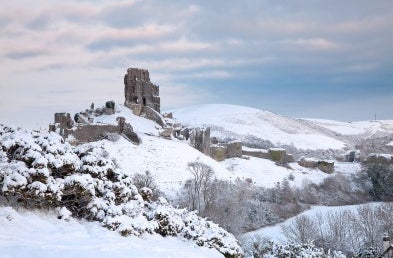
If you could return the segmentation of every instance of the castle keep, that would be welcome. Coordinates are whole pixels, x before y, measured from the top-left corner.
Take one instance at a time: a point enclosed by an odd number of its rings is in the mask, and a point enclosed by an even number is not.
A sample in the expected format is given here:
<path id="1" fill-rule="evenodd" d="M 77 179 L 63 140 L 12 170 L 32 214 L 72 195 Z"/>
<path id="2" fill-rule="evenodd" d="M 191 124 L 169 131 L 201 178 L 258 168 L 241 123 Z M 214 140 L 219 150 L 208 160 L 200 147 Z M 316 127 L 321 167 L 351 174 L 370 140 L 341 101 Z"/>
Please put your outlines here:
<path id="1" fill-rule="evenodd" d="M 160 113 L 160 107 L 159 86 L 156 85 L 150 82 L 149 72 L 147 70 L 135 68 L 128 68 L 126 73 L 124 77 L 124 81 L 125 89 L 124 87 L 125 97 L 125 105 L 130 108 L 134 110 L 136 106 L 140 106 L 149 107 L 156 111 L 156 112 Z"/>

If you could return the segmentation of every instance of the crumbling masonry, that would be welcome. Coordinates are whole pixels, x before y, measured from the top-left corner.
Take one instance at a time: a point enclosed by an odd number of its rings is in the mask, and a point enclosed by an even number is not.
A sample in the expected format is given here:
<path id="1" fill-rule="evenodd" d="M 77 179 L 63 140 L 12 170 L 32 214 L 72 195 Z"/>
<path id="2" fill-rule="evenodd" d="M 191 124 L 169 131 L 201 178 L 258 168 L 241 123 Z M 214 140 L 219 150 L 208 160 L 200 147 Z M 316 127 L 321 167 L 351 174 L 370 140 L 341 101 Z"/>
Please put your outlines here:
<path id="1" fill-rule="evenodd" d="M 135 68 L 128 68 L 126 73 L 124 77 L 124 81 L 125 89 L 124 87 L 125 97 L 125 105 L 133 110 L 141 107 L 149 107 L 156 111 L 156 112 L 160 113 L 160 107 L 159 86 L 156 85 L 150 82 L 149 72 L 147 70 Z"/>

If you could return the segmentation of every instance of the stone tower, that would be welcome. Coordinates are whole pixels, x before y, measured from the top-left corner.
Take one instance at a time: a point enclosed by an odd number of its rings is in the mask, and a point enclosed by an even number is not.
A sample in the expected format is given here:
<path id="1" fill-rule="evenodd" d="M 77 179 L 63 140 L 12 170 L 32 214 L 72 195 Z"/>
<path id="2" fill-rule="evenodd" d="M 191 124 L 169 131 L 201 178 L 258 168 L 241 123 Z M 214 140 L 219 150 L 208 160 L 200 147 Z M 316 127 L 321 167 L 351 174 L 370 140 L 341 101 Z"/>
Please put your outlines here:
<path id="1" fill-rule="evenodd" d="M 146 106 L 151 108 L 160 113 L 160 107 L 159 86 L 156 85 L 150 82 L 149 73 L 147 70 L 135 68 L 128 68 L 126 73 L 124 77 L 125 93 L 125 106 L 130 107 L 137 105 Z"/>

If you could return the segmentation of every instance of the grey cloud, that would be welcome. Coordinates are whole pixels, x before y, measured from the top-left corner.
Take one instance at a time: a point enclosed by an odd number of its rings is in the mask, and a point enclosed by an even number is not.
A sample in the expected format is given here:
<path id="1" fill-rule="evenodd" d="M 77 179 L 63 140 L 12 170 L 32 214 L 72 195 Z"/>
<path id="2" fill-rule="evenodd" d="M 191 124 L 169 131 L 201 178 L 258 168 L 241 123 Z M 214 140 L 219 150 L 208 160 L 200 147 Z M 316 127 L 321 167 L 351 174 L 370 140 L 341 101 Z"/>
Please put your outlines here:
<path id="1" fill-rule="evenodd" d="M 360 99 L 371 94 L 371 86 L 375 97 L 391 92 L 393 68 L 391 47 L 393 43 L 393 7 L 390 0 L 371 1 L 367 0 L 329 1 L 318 0 L 280 1 L 273 0 L 261 1 L 237 1 L 233 0 L 205 1 L 166 1 L 153 0 L 128 3 L 115 3 L 88 1 L 74 11 L 69 8 L 62 13 L 57 6 L 55 15 L 50 13 L 51 8 L 42 8 L 40 15 L 33 15 L 26 26 L 15 31 L 24 35 L 15 39 L 16 43 L 29 38 L 32 32 L 37 37 L 44 29 L 45 41 L 35 43 L 43 45 L 55 41 L 55 60 L 37 60 L 38 72 L 66 74 L 75 71 L 96 72 L 120 71 L 120 78 L 125 68 L 135 66 L 148 69 L 153 73 L 159 73 L 164 79 L 164 85 L 182 85 L 185 90 L 203 87 L 203 91 L 217 97 L 216 102 L 223 99 L 239 104 L 268 108 L 265 104 L 285 114 L 291 111 L 282 102 L 292 103 L 303 102 L 293 112 L 307 112 L 306 107 L 311 106 L 317 110 L 318 103 L 327 105 L 339 100 L 344 103 L 345 99 L 356 95 Z M 22 49 L 8 53 L 8 59 L 12 59 L 28 63 L 29 59 L 45 54 Z M 159 28 L 151 33 L 145 30 L 146 26 L 158 27 L 162 25 L 169 29 L 162 34 Z M 84 57 L 75 56 L 76 62 L 63 59 L 64 53 L 80 54 Z M 61 33 L 51 32 L 50 23 L 59 21 Z"/>
<path id="2" fill-rule="evenodd" d="M 107 51 L 112 49 L 116 47 L 131 47 L 135 45 L 136 41 L 135 39 L 100 39 L 90 43 L 85 47 L 89 50 L 92 51 Z"/>
<path id="3" fill-rule="evenodd" d="M 190 1 L 183 0 L 175 1 L 165 1 L 154 0 L 150 1 L 138 1 L 130 3 L 123 3 L 105 8 L 100 14 L 100 18 L 112 27 L 122 28 L 138 26 L 148 23 L 163 23 L 174 22 L 179 23 L 192 16 L 198 10 L 197 6 L 200 2 L 196 1 L 194 5 L 190 4 Z"/>
<path id="4" fill-rule="evenodd" d="M 19 59 L 24 59 L 33 58 L 48 54 L 47 52 L 41 51 L 30 51 L 26 50 L 28 51 L 20 51 L 10 52 L 5 55 L 7 58 L 12 59 L 18 60 Z"/>

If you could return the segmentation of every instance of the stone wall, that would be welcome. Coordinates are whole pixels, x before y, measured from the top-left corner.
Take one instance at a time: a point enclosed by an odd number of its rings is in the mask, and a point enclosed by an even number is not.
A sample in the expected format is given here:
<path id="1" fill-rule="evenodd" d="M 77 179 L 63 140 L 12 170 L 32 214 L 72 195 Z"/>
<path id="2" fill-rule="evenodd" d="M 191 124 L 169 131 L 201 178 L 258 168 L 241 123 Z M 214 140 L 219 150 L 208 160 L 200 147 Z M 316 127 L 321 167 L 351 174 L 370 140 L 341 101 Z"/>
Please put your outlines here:
<path id="1" fill-rule="evenodd" d="M 249 156 L 271 160 L 281 165 L 285 165 L 289 163 L 294 162 L 294 157 L 290 154 L 287 153 L 285 149 L 272 148 L 266 149 L 256 149 L 254 150 L 250 148 L 248 148 L 242 151 L 243 156 L 244 155 Z"/>
<path id="2" fill-rule="evenodd" d="M 269 151 L 267 150 L 260 149 L 256 150 L 247 149 L 243 149 L 242 152 L 243 155 L 254 157 L 266 159 L 270 159 Z"/>
<path id="3" fill-rule="evenodd" d="M 156 85 L 150 82 L 149 72 L 147 70 L 135 68 L 129 68 L 126 73 L 124 77 L 124 81 L 125 89 L 124 87 L 125 99 L 125 105 L 131 108 L 132 104 L 139 104 L 143 106 L 149 107 L 160 113 L 160 107 L 159 86 Z"/>
<path id="4" fill-rule="evenodd" d="M 75 116 L 76 127 L 74 124 L 69 113 L 55 113 L 54 117 L 55 123 L 49 125 L 49 130 L 58 133 L 64 138 L 72 137 L 72 141 L 76 143 L 85 143 L 100 140 L 106 138 L 108 134 L 114 133 L 122 135 L 126 139 L 135 144 L 139 144 L 140 140 L 137 134 L 133 130 L 132 126 L 128 123 L 124 117 L 116 117 L 117 125 L 93 123 L 93 116 L 98 113 L 103 114 L 93 109 L 93 103 L 91 110 L 81 113 L 77 113 Z M 106 102 L 106 106 L 105 108 L 114 110 L 114 101 Z"/>
<path id="5" fill-rule="evenodd" d="M 154 121 L 160 125 L 160 126 L 164 126 L 165 124 L 163 117 L 156 111 L 153 109 L 147 106 L 143 107 L 142 108 L 142 114 L 145 114 L 146 118 L 147 118 Z"/>
<path id="6" fill-rule="evenodd" d="M 227 148 L 225 146 L 213 145 L 212 147 L 211 145 L 211 150 L 210 157 L 216 160 L 217 161 L 222 161 L 226 159 L 228 157 L 226 156 Z"/>
<path id="7" fill-rule="evenodd" d="M 357 162 L 361 161 L 361 154 L 359 150 L 350 150 L 343 154 L 339 155 L 338 155 L 335 157 L 337 161 L 346 162 L 353 162 L 357 161 Z"/>
<path id="8" fill-rule="evenodd" d="M 226 146 L 227 150 L 226 155 L 227 158 L 240 157 L 242 156 L 242 143 L 239 141 L 234 141 L 230 142 L 223 145 Z"/>
<path id="9" fill-rule="evenodd" d="M 56 131 L 61 135 L 67 137 L 68 134 L 70 129 L 73 127 L 74 123 L 69 113 L 55 113 L 54 116 L 54 124 L 50 124 L 49 127 L 49 131 Z"/>
<path id="10" fill-rule="evenodd" d="M 220 143 L 211 145 L 210 150 L 210 157 L 218 161 L 222 161 L 229 158 L 240 157 L 242 156 L 242 143 L 239 141 L 231 141 L 233 142 L 224 143 Z"/>
<path id="11" fill-rule="evenodd" d="M 210 156 L 210 150 L 211 152 L 210 145 L 210 127 L 209 127 L 205 129 L 198 128 L 194 128 L 191 133 L 190 142 L 193 147 L 206 155 Z"/>
<path id="12" fill-rule="evenodd" d="M 218 161 L 221 161 L 225 159 L 236 157 L 242 157 L 242 143 L 238 141 L 229 142 L 227 143 L 211 144 L 210 127 L 205 129 L 197 128 L 192 129 L 190 135 L 190 142 L 193 147 L 208 156 L 209 156 Z"/>
<path id="13" fill-rule="evenodd" d="M 111 133 L 120 133 L 118 127 L 119 126 L 106 124 L 99 125 L 101 124 L 82 124 L 84 125 L 79 125 L 73 130 L 72 134 L 75 139 L 78 143 L 83 143 L 95 141 L 100 140 L 104 138 L 106 134 Z"/>
<path id="14" fill-rule="evenodd" d="M 302 157 L 298 162 L 299 165 L 308 168 L 317 168 L 323 172 L 330 174 L 334 172 L 334 161 L 326 160 L 319 160 L 312 158 L 306 158 Z"/>

